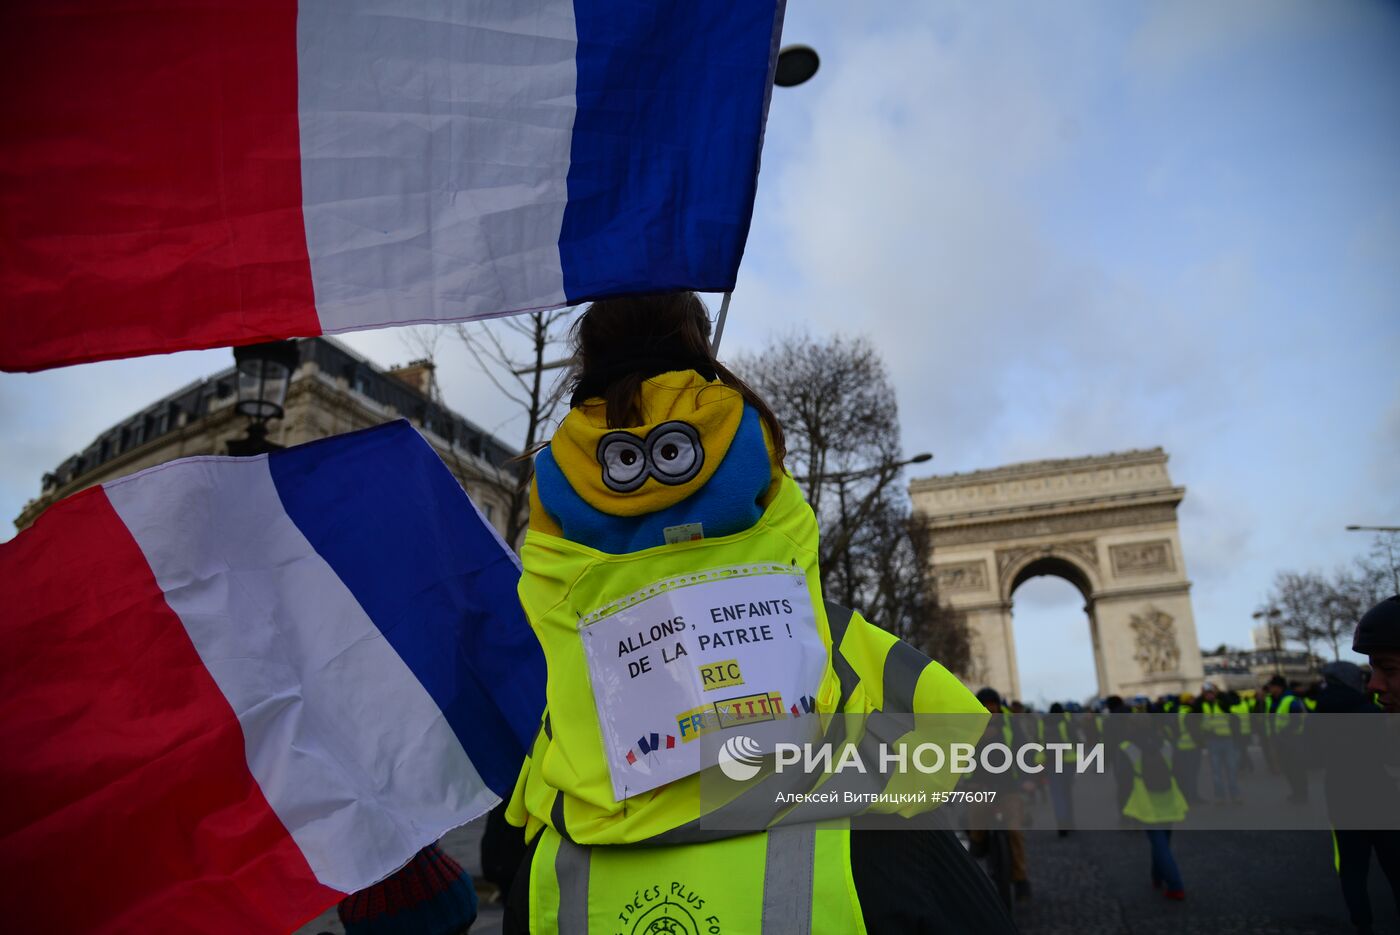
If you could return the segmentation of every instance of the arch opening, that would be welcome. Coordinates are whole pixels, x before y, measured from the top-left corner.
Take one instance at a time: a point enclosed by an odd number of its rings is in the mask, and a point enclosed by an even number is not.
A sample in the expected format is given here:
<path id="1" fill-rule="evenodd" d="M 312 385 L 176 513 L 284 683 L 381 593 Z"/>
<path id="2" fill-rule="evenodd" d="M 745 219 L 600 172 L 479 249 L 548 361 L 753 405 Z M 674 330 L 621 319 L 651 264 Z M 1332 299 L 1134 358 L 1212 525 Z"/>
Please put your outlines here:
<path id="1" fill-rule="evenodd" d="M 1056 577 L 1066 581 L 1078 590 L 1084 602 L 1088 604 L 1092 600 L 1093 586 L 1086 571 L 1074 562 L 1057 555 L 1047 555 L 1028 563 L 1013 576 L 1009 586 L 1008 597 L 1014 594 L 1017 589 L 1032 578 L 1043 577 Z"/>
<path id="2" fill-rule="evenodd" d="M 1071 561 L 1055 556 L 1045 556 L 1029 563 L 1010 578 L 1008 596 L 1015 635 L 1015 648 L 1022 698 L 1043 712 L 1051 702 L 1085 701 L 1101 691 L 1102 675 L 1092 611 L 1092 584 L 1084 570 Z"/>

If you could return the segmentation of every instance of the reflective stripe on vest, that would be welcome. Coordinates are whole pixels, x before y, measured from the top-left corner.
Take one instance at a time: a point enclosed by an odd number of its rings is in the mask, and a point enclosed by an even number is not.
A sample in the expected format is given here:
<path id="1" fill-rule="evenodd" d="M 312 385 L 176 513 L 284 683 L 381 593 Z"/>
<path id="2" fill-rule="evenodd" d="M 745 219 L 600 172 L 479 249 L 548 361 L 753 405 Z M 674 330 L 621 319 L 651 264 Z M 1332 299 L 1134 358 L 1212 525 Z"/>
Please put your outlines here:
<path id="1" fill-rule="evenodd" d="M 1131 764 L 1133 771 L 1133 787 L 1121 813 L 1145 824 L 1166 824 L 1183 821 L 1187 813 L 1187 803 L 1174 777 L 1170 777 L 1170 789 L 1154 793 L 1147 788 L 1142 771 L 1141 754 L 1132 742 L 1124 740 L 1118 745 Z M 1171 760 L 1170 749 L 1168 746 L 1164 757 L 1170 775 Z"/>
<path id="2" fill-rule="evenodd" d="M 842 826 L 793 825 L 708 843 L 659 847 L 579 846 L 546 829 L 537 847 L 530 874 L 530 928 L 533 932 L 592 933 L 669 931 L 707 933 L 845 933 L 865 931 L 850 869 L 849 828 Z"/>

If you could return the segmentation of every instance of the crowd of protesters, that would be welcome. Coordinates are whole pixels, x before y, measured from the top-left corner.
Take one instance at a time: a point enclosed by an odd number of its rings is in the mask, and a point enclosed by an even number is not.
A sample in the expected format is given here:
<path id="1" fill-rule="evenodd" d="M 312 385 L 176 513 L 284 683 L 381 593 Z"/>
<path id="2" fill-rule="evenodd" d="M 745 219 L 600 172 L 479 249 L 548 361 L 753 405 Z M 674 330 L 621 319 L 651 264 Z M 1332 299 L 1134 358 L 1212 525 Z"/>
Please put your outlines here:
<path id="1" fill-rule="evenodd" d="M 1242 778 L 1264 769 L 1286 782 L 1285 806 L 1309 804 L 1309 772 L 1321 772 L 1321 795 L 1331 822 L 1334 863 L 1351 922 L 1359 934 L 1372 932 L 1372 913 L 1366 886 L 1373 850 L 1400 911 L 1400 830 L 1363 830 L 1368 809 L 1394 798 L 1395 784 L 1391 774 L 1400 764 L 1400 748 L 1386 743 L 1358 744 L 1337 729 L 1337 723 L 1312 715 L 1400 713 L 1400 598 L 1389 598 L 1367 614 L 1358 626 L 1354 650 L 1370 655 L 1374 669 L 1339 660 L 1322 666 L 1316 677 L 1294 682 L 1276 674 L 1256 688 L 1234 690 L 1206 681 L 1198 692 L 1124 698 L 1116 694 L 1084 705 L 1071 701 L 1051 703 L 1043 717 L 1030 721 L 1037 736 L 1017 738 L 1026 741 L 1102 744 L 1114 775 L 1123 825 L 1144 831 L 1149 844 L 1151 882 L 1170 900 L 1185 900 L 1185 882 L 1171 849 L 1171 831 L 1197 806 L 1232 808 L 1243 805 Z M 1021 795 L 1049 798 L 1061 837 L 1074 826 L 1073 771 L 1054 771 L 1022 784 Z M 1035 714 L 1034 707 L 985 689 L 978 696 L 992 713 Z M 1015 832 L 1017 895 L 1029 899 L 1030 886 L 1023 839 Z M 1153 718 L 1126 718 L 1127 714 L 1152 714 Z"/>

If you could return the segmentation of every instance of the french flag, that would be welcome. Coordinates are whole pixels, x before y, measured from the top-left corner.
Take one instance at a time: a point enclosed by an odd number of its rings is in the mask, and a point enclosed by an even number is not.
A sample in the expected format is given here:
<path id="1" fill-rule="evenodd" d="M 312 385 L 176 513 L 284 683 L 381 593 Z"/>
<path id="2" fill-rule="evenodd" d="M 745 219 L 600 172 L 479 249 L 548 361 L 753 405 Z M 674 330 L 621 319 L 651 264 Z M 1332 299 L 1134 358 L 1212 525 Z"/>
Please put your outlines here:
<path id="1" fill-rule="evenodd" d="M 15 895 L 5 909 L 7 931 L 281 932 L 293 929 L 344 896 L 382 879 L 448 830 L 484 813 L 512 788 L 544 705 L 544 662 L 517 599 L 518 564 L 427 443 L 404 421 L 255 458 L 200 457 L 165 464 L 66 498 L 0 550 L 0 646 L 6 673 L 0 734 L 0 876 Z"/>
<path id="2" fill-rule="evenodd" d="M 784 0 L 471 0 L 172 0 L 155 5 L 117 0 L 9 0 L 0 7 L 0 121 L 0 369 L 33 370 L 95 360 L 415 323 L 475 319 L 652 290 L 732 290 L 747 236 Z"/>

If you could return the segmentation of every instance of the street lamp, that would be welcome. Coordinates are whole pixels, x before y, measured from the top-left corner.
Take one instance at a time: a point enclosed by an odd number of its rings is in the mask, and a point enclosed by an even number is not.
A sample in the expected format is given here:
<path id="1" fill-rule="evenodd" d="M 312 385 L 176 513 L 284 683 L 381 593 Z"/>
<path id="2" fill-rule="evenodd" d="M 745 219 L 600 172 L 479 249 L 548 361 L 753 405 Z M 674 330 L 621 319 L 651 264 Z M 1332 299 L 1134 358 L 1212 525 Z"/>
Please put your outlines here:
<path id="1" fill-rule="evenodd" d="M 296 341 L 278 341 L 235 347 L 237 399 L 234 410 L 250 419 L 246 437 L 229 441 L 228 450 L 231 455 L 247 456 L 265 453 L 282 447 L 267 439 L 266 422 L 282 416 L 291 377 L 300 359 Z"/>
<path id="2" fill-rule="evenodd" d="M 780 87 L 791 87 L 802 84 L 814 76 L 820 66 L 820 60 L 815 50 L 805 45 L 796 44 L 785 47 L 780 50 L 775 73 L 774 84 Z"/>
<path id="3" fill-rule="evenodd" d="M 812 475 L 796 476 L 795 480 L 805 483 L 812 481 L 823 482 L 834 482 L 841 484 L 854 480 L 887 472 L 894 473 L 906 466 L 927 462 L 933 459 L 933 453 L 923 452 L 905 460 L 884 463 L 856 470 Z"/>

